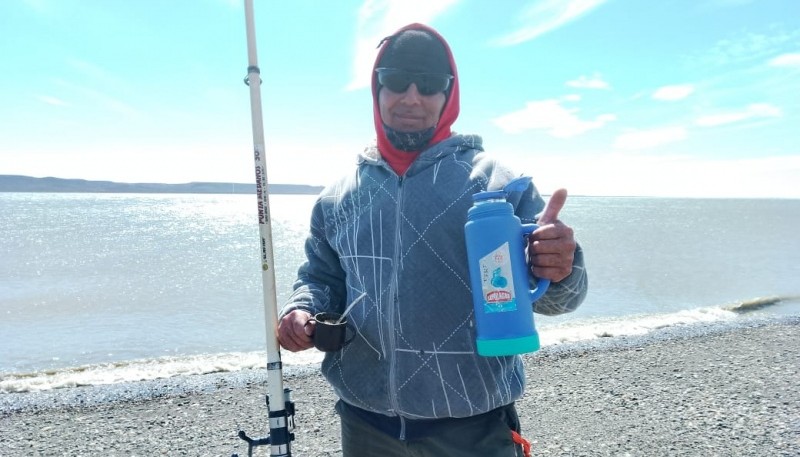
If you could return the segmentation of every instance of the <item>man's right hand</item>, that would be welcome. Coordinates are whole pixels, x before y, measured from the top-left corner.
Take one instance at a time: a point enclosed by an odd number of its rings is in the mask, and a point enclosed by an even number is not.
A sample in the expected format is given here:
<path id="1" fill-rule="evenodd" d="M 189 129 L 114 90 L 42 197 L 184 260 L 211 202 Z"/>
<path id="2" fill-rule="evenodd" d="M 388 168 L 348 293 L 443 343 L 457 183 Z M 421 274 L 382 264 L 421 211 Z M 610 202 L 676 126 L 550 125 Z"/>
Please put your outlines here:
<path id="1" fill-rule="evenodd" d="M 314 321 L 309 322 L 312 318 L 311 314 L 302 310 L 294 310 L 281 319 L 278 326 L 278 339 L 281 346 L 286 349 L 292 352 L 296 352 L 308 349 L 314 346 L 312 336 L 314 332 Z"/>

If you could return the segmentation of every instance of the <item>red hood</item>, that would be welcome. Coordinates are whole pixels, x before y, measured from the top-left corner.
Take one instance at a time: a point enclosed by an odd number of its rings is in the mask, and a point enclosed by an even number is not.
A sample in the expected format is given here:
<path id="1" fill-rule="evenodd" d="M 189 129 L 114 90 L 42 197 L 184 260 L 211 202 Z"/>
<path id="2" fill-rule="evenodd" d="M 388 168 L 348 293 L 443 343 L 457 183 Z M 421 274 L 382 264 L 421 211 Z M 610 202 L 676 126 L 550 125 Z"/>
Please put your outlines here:
<path id="1" fill-rule="evenodd" d="M 397 30 L 393 35 L 409 29 L 422 30 L 432 35 L 441 41 L 447 53 L 452 71 L 453 78 L 447 99 L 432 139 L 428 147 L 433 145 L 451 136 L 451 127 L 456 120 L 460 111 L 459 92 L 459 80 L 456 65 L 450 47 L 444 38 L 433 29 L 423 24 L 412 23 Z M 378 100 L 378 83 L 375 71 L 389 43 L 388 39 L 381 47 L 373 65 L 372 79 L 373 111 L 374 122 L 377 138 L 377 147 L 383 157 L 401 176 L 421 152 L 406 152 L 394 148 L 387 138 L 383 127 Z"/>

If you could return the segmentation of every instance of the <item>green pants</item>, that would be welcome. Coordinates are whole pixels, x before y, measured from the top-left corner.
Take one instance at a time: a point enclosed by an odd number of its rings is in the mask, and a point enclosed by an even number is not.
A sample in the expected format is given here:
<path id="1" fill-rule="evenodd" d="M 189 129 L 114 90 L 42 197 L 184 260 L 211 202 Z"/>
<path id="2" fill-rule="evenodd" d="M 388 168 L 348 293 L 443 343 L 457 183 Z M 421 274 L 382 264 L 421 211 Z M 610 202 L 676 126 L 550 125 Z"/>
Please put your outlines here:
<path id="1" fill-rule="evenodd" d="M 452 419 L 435 425 L 435 431 L 429 435 L 405 440 L 401 440 L 377 429 L 340 401 L 335 407 L 341 418 L 341 432 L 343 457 L 445 457 L 449 456 L 468 457 L 523 457 L 522 449 L 512 441 L 511 429 L 519 431 L 519 422 L 516 411 L 513 405 L 478 416 L 460 419 Z"/>

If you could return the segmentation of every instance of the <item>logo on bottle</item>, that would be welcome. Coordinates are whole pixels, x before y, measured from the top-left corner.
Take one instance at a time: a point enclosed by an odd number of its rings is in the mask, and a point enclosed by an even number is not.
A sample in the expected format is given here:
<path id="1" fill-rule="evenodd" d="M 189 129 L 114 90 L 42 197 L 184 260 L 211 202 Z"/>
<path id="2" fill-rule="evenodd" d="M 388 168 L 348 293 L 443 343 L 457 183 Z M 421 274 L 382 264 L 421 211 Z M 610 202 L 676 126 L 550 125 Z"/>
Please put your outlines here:
<path id="1" fill-rule="evenodd" d="M 506 242 L 479 260 L 481 275 L 481 283 L 484 300 L 484 309 L 485 313 L 491 313 L 515 311 L 517 308 L 510 260 L 509 243 Z"/>

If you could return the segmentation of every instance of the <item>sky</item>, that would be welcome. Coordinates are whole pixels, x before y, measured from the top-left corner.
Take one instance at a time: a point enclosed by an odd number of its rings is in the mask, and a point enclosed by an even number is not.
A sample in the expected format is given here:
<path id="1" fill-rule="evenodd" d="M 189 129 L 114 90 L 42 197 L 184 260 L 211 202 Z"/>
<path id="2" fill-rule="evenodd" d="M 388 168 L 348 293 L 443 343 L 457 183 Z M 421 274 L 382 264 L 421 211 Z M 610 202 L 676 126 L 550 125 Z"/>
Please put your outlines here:
<path id="1" fill-rule="evenodd" d="M 254 1 L 257 59 L 261 74 L 261 105 L 269 183 L 327 185 L 354 167 L 356 155 L 375 139 L 369 79 L 379 40 L 411 21 L 431 25 L 447 39 L 456 58 L 461 88 L 461 115 L 452 128 L 457 132 L 482 135 L 485 149 L 521 174 L 532 176 L 542 194 L 564 187 L 573 195 L 622 196 L 800 198 L 800 0 L 535 0 L 531 1 L 439 0 Z M 127 182 L 255 182 L 250 91 L 244 83 L 248 65 L 244 0 L 2 0 L 0 12 L 0 173 Z"/>

